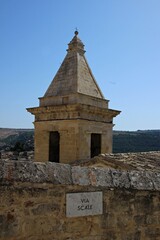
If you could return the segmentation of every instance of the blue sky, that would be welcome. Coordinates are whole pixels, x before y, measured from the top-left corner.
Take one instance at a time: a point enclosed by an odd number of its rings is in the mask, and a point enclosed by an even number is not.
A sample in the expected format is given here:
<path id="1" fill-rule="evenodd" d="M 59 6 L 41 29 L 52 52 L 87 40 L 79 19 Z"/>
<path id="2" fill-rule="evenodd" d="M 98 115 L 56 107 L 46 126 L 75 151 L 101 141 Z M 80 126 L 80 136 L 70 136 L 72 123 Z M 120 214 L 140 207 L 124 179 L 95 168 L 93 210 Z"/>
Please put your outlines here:
<path id="1" fill-rule="evenodd" d="M 0 127 L 19 128 L 33 128 L 34 117 L 26 111 L 26 107 L 34 107 L 39 105 L 38 98 L 43 96 L 51 81 L 56 73 L 66 54 L 67 45 L 74 35 L 75 28 L 77 27 L 79 31 L 79 36 L 85 45 L 86 57 L 94 75 L 106 99 L 110 100 L 110 108 L 123 111 L 114 121 L 115 125 L 114 130 L 160 129 L 160 17 L 160 0 L 154 0 L 46 0 L 0 0 L 0 28 L 1 32 L 0 43 L 0 93 L 1 98 L 0 105 Z"/>

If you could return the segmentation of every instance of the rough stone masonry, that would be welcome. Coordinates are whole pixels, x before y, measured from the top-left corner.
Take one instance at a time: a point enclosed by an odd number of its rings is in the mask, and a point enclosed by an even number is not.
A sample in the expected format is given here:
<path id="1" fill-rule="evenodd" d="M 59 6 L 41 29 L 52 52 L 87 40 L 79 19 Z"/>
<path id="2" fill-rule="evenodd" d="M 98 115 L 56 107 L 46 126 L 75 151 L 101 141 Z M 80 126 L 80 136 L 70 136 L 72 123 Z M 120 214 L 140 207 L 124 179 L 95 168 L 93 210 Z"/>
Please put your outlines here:
<path id="1" fill-rule="evenodd" d="M 30 161 L 0 161 L 0 239 L 11 240 L 76 240 L 74 239 L 83 240 L 137 240 L 148 239 L 159 240 L 160 238 L 160 152 L 153 153 L 121 154 L 104 154 L 91 159 L 89 166 L 87 162 L 78 163 L 73 164 L 43 163 L 38 163 Z M 103 211 L 99 214 L 74 217 L 67 216 L 66 211 L 66 199 L 68 194 L 72 194 L 95 193 L 102 193 L 102 201 Z M 134 166 L 126 168 L 121 164 L 122 159 L 126 159 L 132 164 L 132 160 L 135 159 Z M 113 166 L 108 166 L 110 159 L 114 157 L 120 163 Z M 139 164 L 145 165 L 145 158 L 147 163 L 153 166 L 155 162 L 155 168 L 151 167 L 146 164 L 145 170 L 138 170 Z M 103 167 L 95 166 L 102 163 Z M 89 196 L 88 199 L 82 201 L 90 201 Z M 88 204 L 87 202 L 82 208 Z M 154 155 L 156 159 L 154 162 Z"/>

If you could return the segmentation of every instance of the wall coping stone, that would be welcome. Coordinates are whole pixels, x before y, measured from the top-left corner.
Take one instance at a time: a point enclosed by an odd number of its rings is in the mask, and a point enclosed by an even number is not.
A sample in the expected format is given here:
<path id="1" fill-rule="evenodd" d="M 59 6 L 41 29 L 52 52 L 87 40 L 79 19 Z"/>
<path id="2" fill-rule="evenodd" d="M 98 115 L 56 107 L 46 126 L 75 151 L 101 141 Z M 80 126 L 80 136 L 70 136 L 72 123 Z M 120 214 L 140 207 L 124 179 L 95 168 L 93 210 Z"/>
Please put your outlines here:
<path id="1" fill-rule="evenodd" d="M 8 184 L 11 185 L 17 182 L 42 183 L 51 183 L 57 185 L 74 185 L 89 186 L 109 188 L 123 188 L 127 189 L 148 190 L 153 190 L 160 191 L 160 172 L 145 171 L 131 170 L 120 170 L 105 168 L 94 167 L 90 167 L 72 166 L 68 164 L 54 163 L 49 162 L 45 163 L 41 162 L 26 161 L 4 160 L 0 160 L 0 185 L 4 185 Z"/>

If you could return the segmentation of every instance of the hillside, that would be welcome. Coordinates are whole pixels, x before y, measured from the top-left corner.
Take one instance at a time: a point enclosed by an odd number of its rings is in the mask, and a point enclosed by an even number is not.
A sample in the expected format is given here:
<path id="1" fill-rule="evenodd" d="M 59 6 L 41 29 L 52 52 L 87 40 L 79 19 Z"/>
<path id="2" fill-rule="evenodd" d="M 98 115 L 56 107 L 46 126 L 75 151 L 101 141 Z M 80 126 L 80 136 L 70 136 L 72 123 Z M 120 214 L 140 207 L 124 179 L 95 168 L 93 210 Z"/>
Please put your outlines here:
<path id="1" fill-rule="evenodd" d="M 34 149 L 34 130 L 32 129 L 16 129 L 4 128 L 0 128 L 0 150 L 13 151 L 29 151 Z"/>
<path id="2" fill-rule="evenodd" d="M 116 153 L 139 152 L 158 151 L 160 151 L 160 130 L 147 130 L 143 131 L 139 130 L 137 131 L 114 131 L 113 134 L 113 152 Z M 10 151 L 29 151 L 34 149 L 34 130 L 32 129 L 18 129 L 0 128 L 0 150 Z"/>
<path id="3" fill-rule="evenodd" d="M 160 130 L 145 130 L 143 131 L 139 130 L 137 131 L 114 131 L 113 138 L 113 152 L 116 153 L 139 152 L 158 151 L 160 151 Z"/>

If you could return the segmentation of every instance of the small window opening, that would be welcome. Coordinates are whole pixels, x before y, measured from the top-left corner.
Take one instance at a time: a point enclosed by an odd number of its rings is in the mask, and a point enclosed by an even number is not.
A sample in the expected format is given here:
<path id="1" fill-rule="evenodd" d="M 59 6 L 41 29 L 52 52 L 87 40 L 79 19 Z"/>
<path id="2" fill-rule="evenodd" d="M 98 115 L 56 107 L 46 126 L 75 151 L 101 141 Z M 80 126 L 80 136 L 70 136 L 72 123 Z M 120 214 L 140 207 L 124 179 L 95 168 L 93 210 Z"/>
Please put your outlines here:
<path id="1" fill-rule="evenodd" d="M 60 163 L 59 162 L 59 152 L 60 146 L 59 148 L 60 142 L 60 136 L 58 132 L 59 131 L 53 131 L 49 133 L 49 161 L 54 162 Z"/>
<path id="2" fill-rule="evenodd" d="M 93 133 L 91 135 L 91 158 L 100 154 L 101 152 L 101 134 L 97 134 Z"/>

